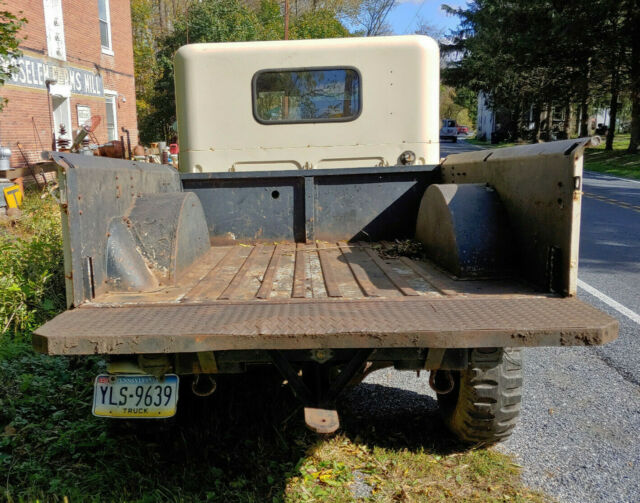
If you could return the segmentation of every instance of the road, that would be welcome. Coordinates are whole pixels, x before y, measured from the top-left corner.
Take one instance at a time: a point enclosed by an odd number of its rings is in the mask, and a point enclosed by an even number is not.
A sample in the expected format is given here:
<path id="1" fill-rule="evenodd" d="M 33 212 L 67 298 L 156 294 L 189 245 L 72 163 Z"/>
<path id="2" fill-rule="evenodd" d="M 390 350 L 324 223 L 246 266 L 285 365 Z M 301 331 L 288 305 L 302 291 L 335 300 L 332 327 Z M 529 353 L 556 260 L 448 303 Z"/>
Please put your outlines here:
<path id="1" fill-rule="evenodd" d="M 602 502 L 640 502 L 640 185 L 640 183 L 593 173 L 584 174 L 578 297 L 620 320 L 620 335 L 616 341 L 605 346 L 585 348 L 533 348 L 525 350 L 525 379 L 521 420 L 512 437 L 497 448 L 515 456 L 523 467 L 523 477 L 526 484 L 542 490 L 559 501 L 573 503 Z M 418 378 L 413 374 L 385 369 L 370 376 L 365 382 L 367 394 L 379 406 L 383 397 L 390 399 L 390 388 L 402 389 L 401 395 L 412 400 L 412 408 L 432 414 L 435 403 L 425 375 Z M 441 145 L 441 156 L 480 148 L 463 142 Z M 363 399 L 365 393 L 355 391 Z"/>

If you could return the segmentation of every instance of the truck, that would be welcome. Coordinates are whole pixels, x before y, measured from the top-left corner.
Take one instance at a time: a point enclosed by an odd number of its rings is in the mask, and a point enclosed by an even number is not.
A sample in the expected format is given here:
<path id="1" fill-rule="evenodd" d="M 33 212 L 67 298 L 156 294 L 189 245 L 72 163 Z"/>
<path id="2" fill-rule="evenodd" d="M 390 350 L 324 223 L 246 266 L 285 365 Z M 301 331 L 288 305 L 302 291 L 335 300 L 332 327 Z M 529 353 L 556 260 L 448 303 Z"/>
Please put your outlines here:
<path id="1" fill-rule="evenodd" d="M 440 130 L 440 140 L 449 140 L 452 142 L 456 143 L 459 132 L 459 127 L 454 119 L 442 119 L 442 126 Z"/>
<path id="2" fill-rule="evenodd" d="M 438 121 L 439 58 L 437 44 L 425 35 L 321 40 L 195 44 L 180 48 L 175 57 L 175 85 L 180 147 L 179 167 L 55 152 L 50 153 L 58 168 L 68 310 L 35 330 L 33 348 L 48 355 L 104 355 L 108 367 L 94 382 L 93 414 L 113 418 L 167 418 L 176 413 L 179 393 L 212 394 L 221 378 L 266 369 L 277 371 L 303 408 L 306 424 L 317 433 L 333 433 L 340 425 L 336 404 L 341 392 L 378 368 L 430 372 L 429 385 L 435 390 L 444 422 L 463 442 L 489 444 L 510 436 L 519 415 L 522 391 L 522 351 L 523 347 L 599 345 L 617 338 L 618 321 L 576 298 L 583 152 L 595 140 L 588 138 L 451 155 L 440 161 Z"/>

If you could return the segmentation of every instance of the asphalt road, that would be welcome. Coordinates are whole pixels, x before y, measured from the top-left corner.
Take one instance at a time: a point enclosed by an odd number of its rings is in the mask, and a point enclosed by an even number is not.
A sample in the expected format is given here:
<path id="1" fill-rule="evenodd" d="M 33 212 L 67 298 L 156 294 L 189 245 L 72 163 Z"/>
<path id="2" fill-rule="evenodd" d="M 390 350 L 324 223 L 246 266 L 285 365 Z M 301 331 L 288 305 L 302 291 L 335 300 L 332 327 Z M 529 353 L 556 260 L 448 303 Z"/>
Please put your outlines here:
<path id="1" fill-rule="evenodd" d="M 521 420 L 512 437 L 497 448 L 515 456 L 523 467 L 524 482 L 531 487 L 541 489 L 559 502 L 640 502 L 640 322 L 640 189 L 640 183 L 593 173 L 584 173 L 579 276 L 580 282 L 579 297 L 620 320 L 620 335 L 616 341 L 605 346 L 586 348 L 534 348 L 525 350 L 525 379 Z M 435 418 L 435 394 L 428 388 L 428 376 L 385 369 L 369 376 L 364 384 L 354 390 L 352 403 L 377 416 L 388 414 L 396 406 Z M 462 142 L 441 144 L 441 156 L 479 148 Z"/>

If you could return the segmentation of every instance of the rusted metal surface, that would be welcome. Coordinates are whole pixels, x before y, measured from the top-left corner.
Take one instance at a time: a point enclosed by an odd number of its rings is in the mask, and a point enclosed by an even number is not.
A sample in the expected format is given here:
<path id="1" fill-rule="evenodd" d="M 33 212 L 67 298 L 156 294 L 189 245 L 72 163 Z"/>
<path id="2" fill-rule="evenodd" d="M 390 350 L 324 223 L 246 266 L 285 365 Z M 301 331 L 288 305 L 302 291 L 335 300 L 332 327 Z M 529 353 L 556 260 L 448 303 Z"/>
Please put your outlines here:
<path id="1" fill-rule="evenodd" d="M 608 342 L 617 336 L 618 321 L 577 299 L 545 297 L 513 298 L 452 298 L 402 297 L 398 299 L 333 300 L 290 300 L 286 302 L 247 301 L 243 302 L 221 301 L 198 305 L 165 305 L 130 307 L 82 307 L 63 313 L 37 330 L 34 336 L 34 345 L 39 351 L 52 354 L 101 354 L 170 353 L 246 349 L 380 348 L 387 347 L 441 347 L 449 348 L 515 346 L 590 345 Z"/>
<path id="2" fill-rule="evenodd" d="M 51 157 L 59 168 L 60 197 L 62 208 L 62 220 L 67 297 L 68 305 L 78 305 L 109 290 L 106 258 L 110 224 L 113 219 L 120 219 L 128 214 L 142 194 L 176 193 L 182 191 L 178 173 L 170 167 L 165 166 L 57 152 L 52 152 Z M 91 269 L 85 266 L 88 260 L 92 263 Z"/>
<path id="3" fill-rule="evenodd" d="M 517 252 L 516 266 L 524 278 L 547 291 L 551 290 L 566 295 L 576 295 L 581 196 L 584 149 L 592 143 L 591 137 L 486 151 L 476 151 L 448 156 L 441 165 L 442 183 L 487 183 L 496 190 L 506 211 L 513 233 L 513 239 Z"/>
<path id="4" fill-rule="evenodd" d="M 309 407 L 304 407 L 304 414 L 305 422 L 309 428 L 316 433 L 325 434 L 331 434 L 338 430 L 339 426 L 340 426 L 338 414 L 336 410 L 321 409 Z"/>
<path id="5" fill-rule="evenodd" d="M 512 255 L 512 235 L 505 210 L 496 191 L 485 184 L 433 184 L 428 187 L 422 199 L 416 225 L 416 238 L 424 244 L 425 250 L 430 258 L 458 277 L 465 278 L 491 277 L 500 276 L 511 271 Z"/>
<path id="6" fill-rule="evenodd" d="M 415 232 L 415 219 L 422 195 L 427 186 L 438 181 L 439 171 L 436 166 L 405 166 L 325 169 L 307 169 L 282 171 L 185 173 L 181 175 L 183 190 L 193 192 L 201 199 L 212 238 L 232 234 L 239 240 L 311 241 L 317 239 L 332 241 L 345 240 L 410 238 Z"/>

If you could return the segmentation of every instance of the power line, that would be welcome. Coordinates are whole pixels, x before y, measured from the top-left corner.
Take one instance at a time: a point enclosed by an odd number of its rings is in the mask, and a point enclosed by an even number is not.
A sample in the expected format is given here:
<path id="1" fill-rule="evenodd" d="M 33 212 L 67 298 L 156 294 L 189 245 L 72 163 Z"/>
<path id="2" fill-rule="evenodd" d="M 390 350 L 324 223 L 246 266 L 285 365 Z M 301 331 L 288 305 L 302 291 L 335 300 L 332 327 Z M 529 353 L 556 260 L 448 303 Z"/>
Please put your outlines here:
<path id="1" fill-rule="evenodd" d="M 423 0 L 413 17 L 408 24 L 404 31 L 406 35 L 410 27 L 413 24 L 423 7 L 427 1 L 428 0 Z"/>

